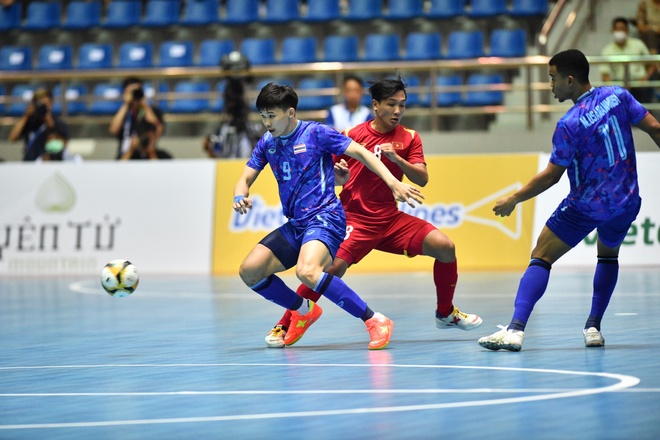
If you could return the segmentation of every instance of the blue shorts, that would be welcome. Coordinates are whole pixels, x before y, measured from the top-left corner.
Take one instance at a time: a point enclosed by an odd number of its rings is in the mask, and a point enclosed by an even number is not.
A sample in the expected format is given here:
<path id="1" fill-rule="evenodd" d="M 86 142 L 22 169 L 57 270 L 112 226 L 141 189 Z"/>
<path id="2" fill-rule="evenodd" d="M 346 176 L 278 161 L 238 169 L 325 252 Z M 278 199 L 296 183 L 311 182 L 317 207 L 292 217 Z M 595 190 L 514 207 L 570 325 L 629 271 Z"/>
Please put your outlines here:
<path id="1" fill-rule="evenodd" d="M 641 207 L 641 199 L 639 199 L 637 205 L 626 212 L 620 215 L 607 220 L 597 220 L 587 216 L 570 207 L 565 199 L 561 203 L 545 224 L 554 234 L 571 247 L 574 247 L 596 228 L 600 240 L 607 246 L 614 248 L 620 245 L 625 238 L 632 223 L 636 219 Z"/>
<path id="2" fill-rule="evenodd" d="M 259 242 L 270 249 L 273 253 L 287 269 L 296 265 L 302 245 L 313 240 L 319 240 L 327 247 L 333 260 L 343 240 L 346 232 L 346 223 L 344 211 L 324 212 L 315 216 L 304 226 L 297 227 L 288 222 L 272 232 Z"/>

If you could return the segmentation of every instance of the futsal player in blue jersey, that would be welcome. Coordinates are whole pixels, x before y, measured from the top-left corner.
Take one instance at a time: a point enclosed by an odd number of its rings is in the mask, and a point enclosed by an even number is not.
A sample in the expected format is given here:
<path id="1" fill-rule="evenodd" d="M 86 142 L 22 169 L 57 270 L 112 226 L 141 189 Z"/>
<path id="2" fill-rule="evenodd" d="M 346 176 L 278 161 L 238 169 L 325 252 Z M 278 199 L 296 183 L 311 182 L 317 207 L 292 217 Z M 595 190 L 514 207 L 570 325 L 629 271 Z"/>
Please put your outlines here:
<path id="1" fill-rule="evenodd" d="M 328 126 L 315 122 L 298 120 L 296 116 L 298 97 L 291 87 L 270 83 L 263 87 L 255 103 L 267 131 L 258 142 L 235 187 L 233 209 L 243 215 L 252 207 L 248 190 L 268 163 L 277 181 L 284 215 L 289 219 L 284 225 L 270 233 L 253 248 L 241 264 L 239 273 L 246 285 L 265 298 L 292 311 L 291 326 L 308 326 L 321 316 L 322 310 L 317 304 L 298 295 L 275 274 L 296 266 L 296 275 L 302 283 L 331 300 L 349 313 L 365 322 L 370 338 L 369 349 L 382 349 L 389 343 L 394 322 L 380 313 L 374 313 L 360 297 L 339 278 L 323 271 L 331 264 L 344 237 L 346 229 L 345 213 L 334 189 L 334 162 L 332 156 L 345 154 L 362 162 L 387 183 L 397 201 L 411 204 L 420 203 L 423 198 L 418 189 L 396 179 L 382 162 L 365 148 Z"/>
<path id="2" fill-rule="evenodd" d="M 560 102 L 570 99 L 575 103 L 558 122 L 553 137 L 553 150 L 547 167 L 513 195 L 498 200 L 493 210 L 497 216 L 509 216 L 517 204 L 534 197 L 556 184 L 567 169 L 570 183 L 570 192 L 547 221 L 531 254 L 531 261 L 519 284 L 513 317 L 509 326 L 478 341 L 481 346 L 493 350 L 521 351 L 525 328 L 534 306 L 546 290 L 552 264 L 596 229 L 598 234 L 597 246 L 598 258 L 593 284 L 592 307 L 583 331 L 586 347 L 603 347 L 605 342 L 601 332 L 601 321 L 617 282 L 619 248 L 641 207 L 638 185 L 636 161 L 631 125 L 636 126 L 651 136 L 660 148 L 660 123 L 624 89 L 617 86 L 593 88 L 589 81 L 589 64 L 583 53 L 577 50 L 567 50 L 552 57 L 549 62 L 549 73 L 552 92 Z"/>

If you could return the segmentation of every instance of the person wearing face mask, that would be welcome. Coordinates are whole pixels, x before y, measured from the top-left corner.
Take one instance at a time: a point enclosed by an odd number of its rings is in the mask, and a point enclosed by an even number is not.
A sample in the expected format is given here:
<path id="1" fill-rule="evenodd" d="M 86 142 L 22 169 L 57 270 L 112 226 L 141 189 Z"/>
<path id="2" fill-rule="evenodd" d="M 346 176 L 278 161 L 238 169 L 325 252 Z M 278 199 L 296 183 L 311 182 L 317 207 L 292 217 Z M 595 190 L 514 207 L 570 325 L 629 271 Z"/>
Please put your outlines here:
<path id="1" fill-rule="evenodd" d="M 75 154 L 71 154 L 66 148 L 68 140 L 66 134 L 56 129 L 51 129 L 46 132 L 45 152 L 41 156 L 36 159 L 36 162 L 51 161 L 61 161 L 74 162 L 78 163 L 82 162 L 82 156 Z"/>
<path id="2" fill-rule="evenodd" d="M 629 28 L 628 21 L 622 17 L 616 17 L 612 23 L 612 33 L 613 41 L 606 45 L 600 53 L 604 56 L 629 55 L 647 55 L 651 54 L 644 42 L 629 35 Z M 646 65 L 639 63 L 629 64 L 630 81 L 649 81 L 655 73 L 655 65 L 651 64 Z M 625 66 L 622 64 L 606 64 L 601 66 L 601 77 L 604 82 L 608 82 L 612 81 L 621 82 L 625 81 Z M 652 87 L 635 87 L 630 89 L 631 94 L 640 102 L 647 103 L 652 101 L 653 91 Z"/>
<path id="3" fill-rule="evenodd" d="M 45 152 L 45 146 L 47 138 L 47 131 L 52 130 L 56 130 L 63 134 L 64 138 L 68 138 L 68 127 L 66 123 L 58 117 L 52 114 L 52 108 L 53 100 L 51 91 L 46 89 L 39 89 L 34 92 L 32 100 L 27 106 L 24 114 L 11 129 L 8 138 L 11 143 L 20 139 L 24 139 L 23 161 L 34 161 Z"/>

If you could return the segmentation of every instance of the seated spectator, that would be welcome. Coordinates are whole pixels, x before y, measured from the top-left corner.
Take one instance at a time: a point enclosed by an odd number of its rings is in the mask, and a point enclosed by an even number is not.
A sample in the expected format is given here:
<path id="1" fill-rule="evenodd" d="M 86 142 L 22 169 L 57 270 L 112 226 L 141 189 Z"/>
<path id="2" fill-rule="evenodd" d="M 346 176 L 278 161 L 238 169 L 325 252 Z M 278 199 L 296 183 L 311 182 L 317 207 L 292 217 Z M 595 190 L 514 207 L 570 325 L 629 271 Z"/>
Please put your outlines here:
<path id="1" fill-rule="evenodd" d="M 172 157 L 170 153 L 157 147 L 158 138 L 156 125 L 150 123 L 143 120 L 138 125 L 136 135 L 132 137 L 128 150 L 121 155 L 120 160 L 134 160 L 157 159 L 171 159 Z"/>
<path id="2" fill-rule="evenodd" d="M 76 154 L 72 154 L 66 149 L 67 145 L 68 139 L 65 133 L 62 132 L 55 128 L 54 128 L 47 131 L 46 135 L 45 150 L 43 154 L 35 160 L 36 162 L 49 161 L 61 161 L 74 162 L 78 163 L 82 162 L 82 157 Z"/>
<path id="3" fill-rule="evenodd" d="M 356 125 L 367 121 L 373 119 L 373 115 L 369 108 L 361 104 L 364 94 L 362 79 L 354 75 L 347 75 L 344 79 L 342 87 L 343 102 L 332 106 L 329 110 L 329 112 L 325 122 L 337 130 L 341 132 Z"/>
<path id="4" fill-rule="evenodd" d="M 63 134 L 64 138 L 68 140 L 68 127 L 66 123 L 58 117 L 52 114 L 53 97 L 51 91 L 47 89 L 37 89 L 34 94 L 32 100 L 27 106 L 24 114 L 11 129 L 8 138 L 12 142 L 24 138 L 23 161 L 34 161 L 45 152 L 45 145 L 47 137 L 47 131 L 54 129 Z"/>
<path id="5" fill-rule="evenodd" d="M 660 43 L 660 0 L 641 0 L 638 6 L 636 20 L 636 24 L 641 37 L 641 38 L 649 49 L 651 53 L 655 54 L 659 53 Z"/>
<path id="6" fill-rule="evenodd" d="M 606 45 L 601 52 L 602 56 L 625 55 L 649 55 L 649 50 L 642 40 L 629 36 L 629 28 L 628 21 L 622 17 L 616 17 L 612 23 L 612 29 L 613 41 Z M 646 65 L 639 63 L 629 64 L 630 81 L 649 81 L 655 72 L 655 66 L 653 63 Z M 602 80 L 606 82 L 612 81 L 621 82 L 625 81 L 625 66 L 622 64 L 604 64 L 601 68 L 601 72 Z M 630 89 L 631 94 L 640 102 L 645 103 L 651 102 L 653 97 L 653 88 L 649 87 L 635 87 Z"/>
<path id="7" fill-rule="evenodd" d="M 131 149 L 135 150 L 134 141 L 138 134 L 138 127 L 145 122 L 153 125 L 155 138 L 154 145 L 159 140 L 164 130 L 164 120 L 162 111 L 156 106 L 150 104 L 145 96 L 142 80 L 136 77 L 129 77 L 124 80 L 123 85 L 123 104 L 114 116 L 111 122 L 109 130 L 111 134 L 116 136 L 119 142 L 116 158 L 120 159 L 124 158 Z"/>

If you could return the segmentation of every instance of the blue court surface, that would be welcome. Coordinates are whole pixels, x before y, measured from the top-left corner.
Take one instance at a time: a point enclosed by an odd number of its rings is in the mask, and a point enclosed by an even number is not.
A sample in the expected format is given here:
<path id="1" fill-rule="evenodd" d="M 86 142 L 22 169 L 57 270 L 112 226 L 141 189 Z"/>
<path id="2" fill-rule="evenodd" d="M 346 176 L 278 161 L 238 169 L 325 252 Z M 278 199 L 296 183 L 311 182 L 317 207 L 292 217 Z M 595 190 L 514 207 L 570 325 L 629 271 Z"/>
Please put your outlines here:
<path id="1" fill-rule="evenodd" d="M 266 349 L 263 339 L 282 311 L 246 288 L 238 277 L 142 276 L 139 288 L 130 298 L 113 298 L 103 292 L 96 278 L 5 278 L 0 281 L 0 439 L 386 439 L 660 439 L 660 269 L 622 268 L 617 289 L 603 322 L 604 348 L 584 348 L 582 328 L 590 307 L 592 273 L 587 271 L 554 269 L 548 290 L 532 316 L 521 353 L 482 350 L 475 340 L 508 323 L 520 273 L 461 273 L 455 303 L 461 310 L 482 315 L 485 324 L 474 332 L 434 328 L 435 295 L 430 272 L 409 274 L 347 275 L 345 280 L 364 296 L 370 306 L 396 322 L 391 344 L 383 351 L 368 351 L 368 336 L 362 323 L 322 298 L 323 316 L 296 345 L 282 349 Z M 287 283 L 295 288 L 295 278 L 285 275 Z"/>

